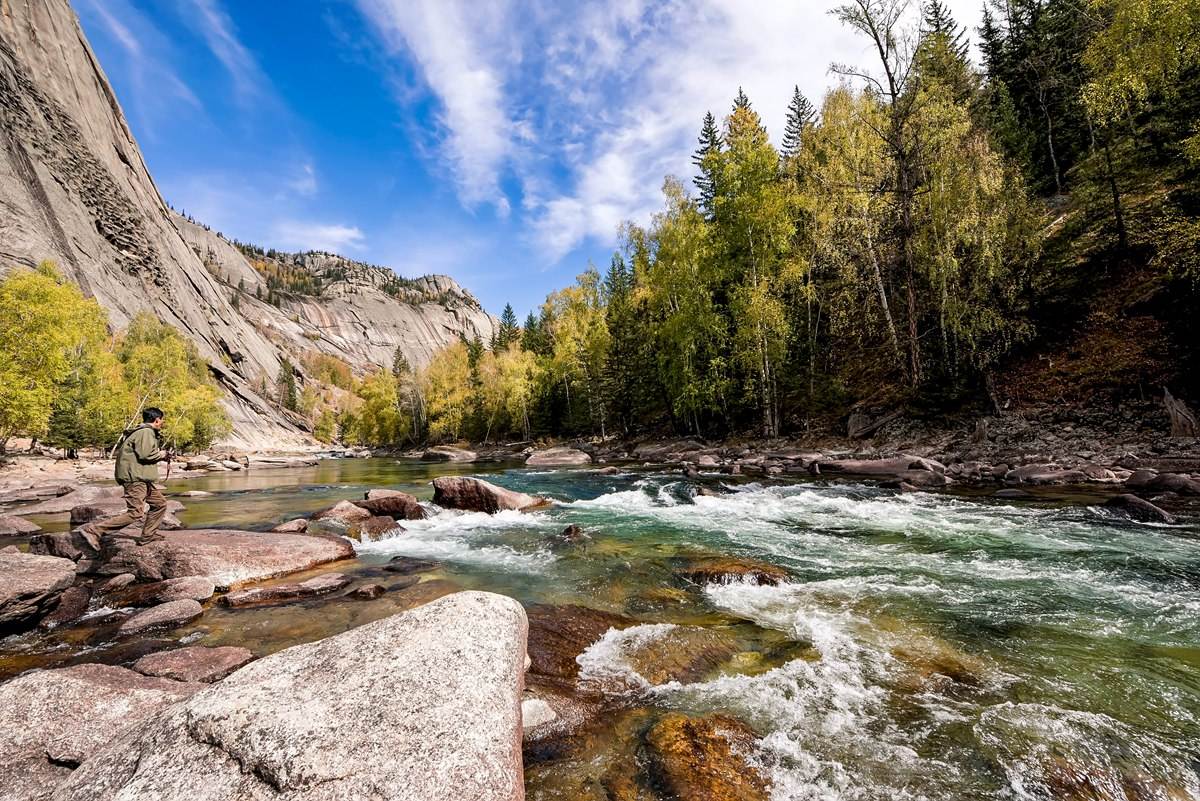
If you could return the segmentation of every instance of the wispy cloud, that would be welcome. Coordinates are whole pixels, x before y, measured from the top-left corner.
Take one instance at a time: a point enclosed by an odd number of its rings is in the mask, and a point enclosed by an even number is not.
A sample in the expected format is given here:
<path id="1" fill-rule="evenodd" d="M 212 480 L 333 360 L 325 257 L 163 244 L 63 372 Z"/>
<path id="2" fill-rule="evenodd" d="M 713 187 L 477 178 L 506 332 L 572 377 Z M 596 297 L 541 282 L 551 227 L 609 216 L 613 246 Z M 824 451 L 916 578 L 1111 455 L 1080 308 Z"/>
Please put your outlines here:
<path id="1" fill-rule="evenodd" d="M 282 220 L 275 224 L 271 241 L 284 250 L 295 251 L 317 250 L 342 254 L 362 250 L 366 245 L 365 235 L 359 227 L 335 223 L 325 223 L 306 220 Z"/>
<path id="2" fill-rule="evenodd" d="M 314 196 L 318 192 L 319 186 L 315 169 L 311 162 L 307 162 L 300 165 L 292 178 L 288 179 L 285 183 L 286 188 L 291 192 L 299 196 L 308 197 Z"/>
<path id="3" fill-rule="evenodd" d="M 234 87 L 235 94 L 241 104 L 248 104 L 260 100 L 269 94 L 269 83 L 253 56 L 240 40 L 232 20 L 217 0 L 187 0 L 197 22 L 199 31 L 213 55 L 219 60 L 229 75 Z"/>

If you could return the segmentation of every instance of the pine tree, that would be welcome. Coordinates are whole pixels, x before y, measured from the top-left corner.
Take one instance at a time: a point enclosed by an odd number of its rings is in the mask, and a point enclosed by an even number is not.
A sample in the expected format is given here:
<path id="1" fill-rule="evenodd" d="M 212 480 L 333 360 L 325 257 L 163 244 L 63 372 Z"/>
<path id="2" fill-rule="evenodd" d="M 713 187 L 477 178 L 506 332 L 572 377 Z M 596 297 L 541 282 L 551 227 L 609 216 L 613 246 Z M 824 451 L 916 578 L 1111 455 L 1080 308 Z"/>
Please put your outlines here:
<path id="1" fill-rule="evenodd" d="M 516 316 L 510 303 L 505 306 L 500 319 L 500 325 L 495 337 L 495 343 L 492 350 L 504 349 L 517 340 L 520 334 Z"/>
<path id="2" fill-rule="evenodd" d="M 707 213 L 711 213 L 712 201 L 716 190 L 715 185 L 712 158 L 721 151 L 722 141 L 714 116 L 710 111 L 705 114 L 700 135 L 698 139 L 699 146 L 693 156 L 692 161 L 699 171 L 693 181 L 699 192 L 699 206 Z"/>
<path id="3" fill-rule="evenodd" d="M 751 110 L 751 102 L 741 86 L 739 86 L 737 95 L 735 98 L 733 106 L 733 110 Z"/>
<path id="4" fill-rule="evenodd" d="M 282 360 L 277 382 L 278 401 L 282 407 L 292 412 L 298 410 L 298 396 L 294 368 L 289 359 Z"/>
<path id="5" fill-rule="evenodd" d="M 960 58 L 966 60 L 969 47 L 966 37 L 966 32 L 953 18 L 948 8 L 939 0 L 930 0 L 923 6 L 923 19 L 922 23 L 923 33 L 945 36 L 951 50 Z M 985 7 L 985 20 L 988 11 Z"/>
<path id="6" fill-rule="evenodd" d="M 785 131 L 782 142 L 782 157 L 786 160 L 793 159 L 799 154 L 805 129 L 810 126 L 815 118 L 815 109 L 805 96 L 801 93 L 797 85 L 794 89 L 794 95 L 789 105 Z"/>

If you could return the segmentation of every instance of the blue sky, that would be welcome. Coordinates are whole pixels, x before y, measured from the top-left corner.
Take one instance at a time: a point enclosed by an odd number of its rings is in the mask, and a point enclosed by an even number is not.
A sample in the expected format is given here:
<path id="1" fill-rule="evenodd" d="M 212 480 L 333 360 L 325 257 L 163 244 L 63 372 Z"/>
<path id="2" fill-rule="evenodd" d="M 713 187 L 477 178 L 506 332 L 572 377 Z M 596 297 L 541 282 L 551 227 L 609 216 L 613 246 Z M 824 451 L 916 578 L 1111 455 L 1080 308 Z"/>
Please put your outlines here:
<path id="1" fill-rule="evenodd" d="M 691 176 L 689 158 L 705 110 L 723 115 L 742 85 L 777 142 L 794 83 L 815 102 L 836 79 L 827 72 L 831 61 L 872 65 L 866 46 L 830 17 L 826 0 L 613 0 L 607 3 L 524 0 L 72 0 L 163 194 L 173 205 L 232 237 L 286 250 L 324 249 L 392 267 L 403 275 L 450 273 L 496 313 L 509 301 L 523 315 L 593 262 L 606 266 L 622 219 L 645 223 L 659 205 L 661 181 L 666 174 Z M 952 0 L 948 5 L 972 30 L 979 22 L 981 0 Z"/>

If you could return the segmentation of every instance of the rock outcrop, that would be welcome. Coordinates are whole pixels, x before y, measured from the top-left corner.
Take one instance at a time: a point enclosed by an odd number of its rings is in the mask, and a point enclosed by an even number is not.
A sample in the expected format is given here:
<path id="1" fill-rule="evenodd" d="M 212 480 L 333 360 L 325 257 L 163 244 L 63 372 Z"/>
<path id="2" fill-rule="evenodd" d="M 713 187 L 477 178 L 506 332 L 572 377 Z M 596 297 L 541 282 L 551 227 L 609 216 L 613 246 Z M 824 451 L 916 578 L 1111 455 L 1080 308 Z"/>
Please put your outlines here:
<path id="1" fill-rule="evenodd" d="M 75 576 L 75 565 L 69 560 L 58 557 L 16 552 L 0 552 L 0 634 L 32 626 L 55 607 L 61 593 L 73 584 Z"/>
<path id="2" fill-rule="evenodd" d="M 256 661 L 188 699 L 156 714 L 87 760 L 57 789 L 57 800 L 124 797 L 212 801 L 232 798 L 329 800 L 354 798 L 395 799 L 473 799 L 477 801 L 516 801 L 523 798 L 520 707 L 527 624 L 521 606 L 512 599 L 488 593 L 462 592 L 314 643 L 292 647 Z"/>
<path id="3" fill-rule="evenodd" d="M 313 443 L 305 431 L 254 390 L 260 379 L 277 375 L 283 358 L 300 365 L 307 351 L 333 355 L 362 370 L 391 361 L 398 348 L 414 367 L 426 364 L 437 349 L 462 335 L 489 340 L 497 324 L 471 296 L 445 275 L 401 280 L 393 272 L 328 254 L 274 255 L 291 267 L 329 278 L 320 297 L 284 293 L 276 306 L 255 298 L 254 289 L 265 284 L 264 275 L 226 239 L 173 213 L 161 198 L 113 91 L 67 0 L 0 3 L 0 252 L 0 273 L 15 265 L 33 266 L 48 258 L 108 311 L 113 326 L 122 328 L 139 312 L 149 312 L 186 333 L 226 392 L 225 403 L 234 425 L 229 443 L 246 448 L 286 448 Z"/>
<path id="4" fill-rule="evenodd" d="M 71 771 L 125 730 L 138 727 L 147 717 L 201 689 L 203 685 L 148 677 L 125 668 L 94 664 L 88 664 L 62 669 L 31 672 L 0 685 L 0 796 L 7 801 L 38 801 L 51 798 L 56 786 L 70 775 Z"/>
<path id="5" fill-rule="evenodd" d="M 467 477 L 447 476 L 434 479 L 434 503 L 445 508 L 490 513 L 507 510 L 526 510 L 546 504 L 545 500 L 537 497 L 503 488 L 481 479 Z"/>

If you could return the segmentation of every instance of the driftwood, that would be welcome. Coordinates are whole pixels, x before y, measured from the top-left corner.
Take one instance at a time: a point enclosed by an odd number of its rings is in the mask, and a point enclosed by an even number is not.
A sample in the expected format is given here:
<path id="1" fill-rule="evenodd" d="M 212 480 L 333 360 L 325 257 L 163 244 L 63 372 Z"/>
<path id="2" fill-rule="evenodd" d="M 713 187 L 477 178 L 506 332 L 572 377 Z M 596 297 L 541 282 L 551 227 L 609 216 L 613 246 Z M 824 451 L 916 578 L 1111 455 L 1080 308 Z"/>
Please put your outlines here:
<path id="1" fill-rule="evenodd" d="M 1183 401 L 1172 396 L 1168 389 L 1164 387 L 1164 395 L 1163 402 L 1170 419 L 1172 437 L 1196 437 L 1200 431 L 1195 413 L 1191 411 Z"/>

